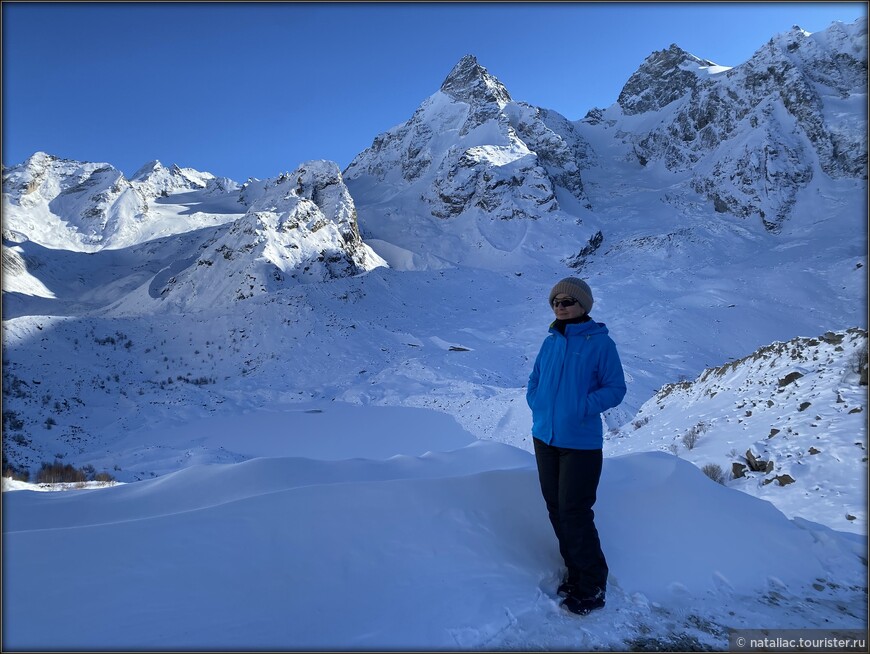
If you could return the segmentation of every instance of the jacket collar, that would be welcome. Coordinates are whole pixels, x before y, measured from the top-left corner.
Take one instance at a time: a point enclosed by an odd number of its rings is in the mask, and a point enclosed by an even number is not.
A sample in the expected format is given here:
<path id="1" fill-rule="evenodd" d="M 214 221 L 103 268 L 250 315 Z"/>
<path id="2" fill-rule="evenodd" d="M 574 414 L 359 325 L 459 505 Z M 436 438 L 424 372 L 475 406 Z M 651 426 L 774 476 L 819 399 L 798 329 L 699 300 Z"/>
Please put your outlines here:
<path id="1" fill-rule="evenodd" d="M 608 331 L 604 323 L 599 323 L 591 319 L 586 321 L 577 323 L 569 323 L 564 325 L 565 330 L 564 334 L 557 329 L 556 321 L 553 321 L 550 326 L 549 331 L 554 334 L 565 337 L 577 335 L 585 335 L 606 334 Z"/>

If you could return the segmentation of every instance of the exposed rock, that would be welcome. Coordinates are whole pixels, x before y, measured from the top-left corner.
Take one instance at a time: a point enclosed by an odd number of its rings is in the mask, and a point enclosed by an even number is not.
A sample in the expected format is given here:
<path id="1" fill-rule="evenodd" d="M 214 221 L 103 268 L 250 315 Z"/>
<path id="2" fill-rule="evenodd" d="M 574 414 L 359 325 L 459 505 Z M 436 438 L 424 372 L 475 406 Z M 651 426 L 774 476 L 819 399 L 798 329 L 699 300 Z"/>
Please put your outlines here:
<path id="1" fill-rule="evenodd" d="M 26 272 L 27 266 L 21 254 L 4 245 L 2 247 L 2 270 L 4 277 L 16 276 Z"/>
<path id="2" fill-rule="evenodd" d="M 699 78 L 693 68 L 704 66 L 716 66 L 711 62 L 700 59 L 684 51 L 673 43 L 668 49 L 655 52 L 648 57 L 641 66 L 629 79 L 620 93 L 617 102 L 627 116 L 658 110 L 683 97 L 698 86 Z"/>
<path id="3" fill-rule="evenodd" d="M 604 116 L 604 111 L 600 108 L 594 108 L 589 110 L 582 120 L 581 122 L 587 123 L 591 125 L 596 125 L 600 124 Z"/>
<path id="4" fill-rule="evenodd" d="M 440 87 L 442 92 L 456 99 L 470 104 L 485 103 L 506 104 L 512 100 L 506 88 L 482 66 L 478 62 L 475 56 L 469 54 L 461 58 L 451 71 Z"/>
<path id="5" fill-rule="evenodd" d="M 775 481 L 781 486 L 785 486 L 795 482 L 794 478 L 787 474 L 785 474 L 776 476 L 771 479 L 766 479 L 763 481 L 763 485 L 769 484 Z"/>
<path id="6" fill-rule="evenodd" d="M 745 455 L 750 471 L 767 473 L 772 472 L 774 465 L 773 461 L 765 461 L 755 456 L 750 448 Z"/>
<path id="7" fill-rule="evenodd" d="M 778 383 L 781 388 L 797 380 L 804 376 L 803 373 L 796 371 L 790 373 L 784 377 L 780 379 Z"/>
<path id="8" fill-rule="evenodd" d="M 568 259 L 566 262 L 569 267 L 579 270 L 584 266 L 586 259 L 597 251 L 604 242 L 604 234 L 599 230 L 590 238 L 586 246 L 583 247 L 578 254 Z"/>
<path id="9" fill-rule="evenodd" d="M 577 132 L 573 124 L 558 113 L 534 107 L 524 103 L 518 103 L 506 109 L 513 128 L 529 149 L 537 155 L 539 163 L 546 171 L 552 183 L 569 191 L 574 197 L 583 202 L 587 209 L 592 209 L 586 197 L 580 173 L 580 167 L 592 158 L 591 149 L 585 141 Z"/>

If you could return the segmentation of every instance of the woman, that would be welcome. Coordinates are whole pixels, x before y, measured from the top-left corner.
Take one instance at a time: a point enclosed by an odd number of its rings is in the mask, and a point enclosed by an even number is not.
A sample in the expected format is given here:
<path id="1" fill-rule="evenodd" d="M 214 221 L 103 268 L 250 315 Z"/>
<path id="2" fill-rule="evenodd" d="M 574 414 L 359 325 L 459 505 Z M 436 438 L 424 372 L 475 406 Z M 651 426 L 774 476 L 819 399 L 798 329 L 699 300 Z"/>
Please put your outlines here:
<path id="1" fill-rule="evenodd" d="M 564 597 L 562 606 L 573 613 L 583 615 L 604 606 L 608 569 L 594 522 L 593 507 L 602 468 L 603 431 L 601 413 L 619 404 L 627 391 L 619 355 L 605 325 L 592 320 L 589 314 L 593 305 L 592 289 L 582 280 L 570 277 L 559 281 L 549 293 L 549 301 L 556 317 L 535 361 L 527 389 L 527 400 L 533 415 L 532 431 L 541 488 L 567 571 L 557 593 Z"/>

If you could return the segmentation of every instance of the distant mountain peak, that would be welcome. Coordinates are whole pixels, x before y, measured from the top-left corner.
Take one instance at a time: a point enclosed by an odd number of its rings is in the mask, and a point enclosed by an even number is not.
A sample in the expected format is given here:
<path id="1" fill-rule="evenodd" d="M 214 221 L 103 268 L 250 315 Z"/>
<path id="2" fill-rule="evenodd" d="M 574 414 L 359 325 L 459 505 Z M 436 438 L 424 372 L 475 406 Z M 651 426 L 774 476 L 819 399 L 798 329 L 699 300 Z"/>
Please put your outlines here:
<path id="1" fill-rule="evenodd" d="M 55 156 L 42 151 L 37 151 L 30 156 L 23 164 L 24 166 L 39 164 L 46 164 L 60 159 Z"/>
<path id="2" fill-rule="evenodd" d="M 791 29 L 789 34 L 797 36 L 807 37 L 811 35 L 811 33 L 805 30 L 798 25 L 794 24 Z"/>
<path id="3" fill-rule="evenodd" d="M 482 221 L 536 220 L 543 215 L 561 215 L 557 191 L 565 191 L 569 203 L 589 208 L 580 173 L 580 163 L 589 151 L 588 145 L 567 119 L 557 113 L 514 101 L 504 86 L 471 55 L 466 55 L 456 64 L 437 92 L 425 100 L 408 121 L 376 137 L 371 147 L 356 157 L 344 172 L 350 188 L 361 197 L 389 194 L 388 198 L 411 197 L 425 201 L 427 215 L 439 220 L 457 219 L 464 226 L 478 215 Z M 489 237 L 473 226 L 481 247 L 491 247 L 501 255 L 525 246 L 523 239 L 498 237 L 498 227 Z M 446 239 L 418 245 L 444 259 L 454 261 L 455 248 L 442 249 Z M 506 228 L 519 235 L 526 227 Z"/>
<path id="4" fill-rule="evenodd" d="M 131 181 L 136 181 L 146 177 L 151 174 L 164 168 L 164 167 L 160 161 L 155 159 L 145 164 L 132 175 Z"/>
<path id="5" fill-rule="evenodd" d="M 649 56 L 647 61 L 654 61 L 672 65 L 677 67 L 686 63 L 692 63 L 705 67 L 718 65 L 710 60 L 700 58 L 688 52 L 675 44 L 671 44 L 667 50 L 656 52 Z"/>
<path id="6" fill-rule="evenodd" d="M 494 103 L 503 106 L 512 101 L 510 94 L 500 81 L 479 64 L 475 56 L 469 54 L 464 56 L 454 67 L 442 84 L 440 90 L 454 99 L 472 104 L 487 103 Z"/>
<path id="7" fill-rule="evenodd" d="M 675 44 L 671 44 L 667 49 L 653 52 L 629 79 L 623 88 L 617 100 L 626 115 L 630 115 L 658 110 L 678 99 L 697 86 L 701 69 L 718 66 L 714 62 L 700 58 L 684 50 Z"/>
<path id="8" fill-rule="evenodd" d="M 184 190 L 201 189 L 205 188 L 214 177 L 211 173 L 205 173 L 189 168 L 183 168 L 174 163 L 168 167 L 163 165 L 160 161 L 155 159 L 145 164 L 129 179 L 142 190 L 146 190 L 153 195 L 166 195 L 170 193 Z"/>

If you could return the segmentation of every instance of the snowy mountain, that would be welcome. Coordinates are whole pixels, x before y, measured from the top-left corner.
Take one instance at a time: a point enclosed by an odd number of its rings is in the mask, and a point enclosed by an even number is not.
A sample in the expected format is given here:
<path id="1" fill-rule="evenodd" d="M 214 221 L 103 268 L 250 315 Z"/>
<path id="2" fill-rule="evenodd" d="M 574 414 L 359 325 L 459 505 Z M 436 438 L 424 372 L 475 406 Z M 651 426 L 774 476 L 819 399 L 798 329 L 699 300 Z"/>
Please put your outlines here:
<path id="1" fill-rule="evenodd" d="M 45 245 L 65 249 L 80 248 L 85 250 L 100 245 L 134 229 L 137 219 L 145 210 L 145 200 L 133 188 L 120 171 L 107 164 L 85 163 L 59 159 L 44 153 L 36 153 L 21 165 L 3 171 L 4 233 L 29 239 L 34 235 L 45 235 Z"/>
<path id="2" fill-rule="evenodd" d="M 129 181 L 112 165 L 66 160 L 39 152 L 21 164 L 3 170 L 3 239 L 14 242 L 28 241 L 53 249 L 89 252 L 129 247 L 163 236 L 177 234 L 226 221 L 225 213 L 238 213 L 238 184 L 227 179 L 177 166 L 167 169 L 156 160 L 143 167 Z M 197 211 L 186 211 L 191 200 L 204 199 L 210 200 Z M 172 205 L 165 200 L 171 193 L 176 194 Z"/>
<path id="3" fill-rule="evenodd" d="M 174 192 L 204 189 L 210 186 L 214 188 L 219 187 L 221 183 L 229 185 L 229 191 L 239 186 L 230 180 L 219 180 L 213 175 L 209 173 L 201 173 L 190 168 L 182 168 L 176 165 L 166 169 L 159 161 L 155 160 L 146 164 L 135 173 L 130 180 L 132 185 L 139 190 L 143 196 L 156 197 L 160 196 L 165 197 Z"/>
<path id="4" fill-rule="evenodd" d="M 360 218 L 367 236 L 418 254 L 428 266 L 461 264 L 514 267 L 558 237 L 572 248 L 592 236 L 577 227 L 576 207 L 589 207 L 578 170 L 589 148 L 569 122 L 556 113 L 513 101 L 505 87 L 470 55 L 462 58 L 443 82 L 439 91 L 426 99 L 407 122 L 375 138 L 373 145 L 355 158 L 343 173 L 360 209 Z M 544 229 L 534 223 L 547 223 Z"/>
<path id="5" fill-rule="evenodd" d="M 866 392 L 854 362 L 867 343 L 866 20 L 812 34 L 797 30 L 775 37 L 744 64 L 724 68 L 674 46 L 643 61 L 614 105 L 577 120 L 515 100 L 501 82 L 472 56 L 464 57 L 407 121 L 379 135 L 343 172 L 331 161 L 309 161 L 269 179 L 238 182 L 151 161 L 128 180 L 111 165 L 63 160 L 41 153 L 3 171 L 3 469 L 36 477 L 43 463 L 56 462 L 116 477 L 119 486 L 72 493 L 4 492 L 4 552 L 17 560 L 9 586 L 20 601 L 4 622 L 4 645 L 26 648 L 254 648 L 568 649 L 726 647 L 729 628 L 866 628 Z M 535 483 L 524 386 L 552 316 L 546 296 L 556 281 L 572 274 L 588 280 L 596 300 L 592 317 L 608 325 L 629 381 L 625 402 L 605 414 L 607 459 L 597 511 L 613 562 L 607 610 L 581 634 L 551 596 L 559 562 Z M 60 583 L 46 596 L 40 575 L 60 573 L 74 587 L 112 592 L 109 613 L 83 601 L 72 609 Z M 397 632 L 393 616 L 421 586 L 444 611 L 408 615 Z M 226 587 L 270 589 L 244 608 L 216 587 L 191 583 L 193 571 Z M 143 602 L 168 620 L 160 634 L 129 618 Z M 112 556 L 129 550 L 120 543 L 141 545 L 146 577 Z M 334 619 L 334 588 L 350 589 L 353 609 L 339 625 Z M 350 554 L 326 515 L 337 516 L 364 548 Z M 724 484 L 714 484 L 696 468 L 718 464 Z M 284 610 L 300 617 L 291 624 L 273 617 Z"/>
<path id="6" fill-rule="evenodd" d="M 602 119 L 615 121 L 624 132 L 620 137 L 632 145 L 632 155 L 644 166 L 660 160 L 671 171 L 693 171 L 691 187 L 712 203 L 716 212 L 761 220 L 768 230 L 777 231 L 793 212 L 799 192 L 821 171 L 833 178 L 867 179 L 867 134 L 860 118 L 867 90 L 867 42 L 866 21 L 847 26 L 837 23 L 823 33 L 811 34 L 798 28 L 772 39 L 747 62 L 731 69 L 691 55 L 673 44 L 669 49 L 652 54 L 627 82 L 614 106 Z"/>
<path id="7" fill-rule="evenodd" d="M 338 166 L 331 162 L 318 161 L 305 163 L 294 171 L 263 182 L 250 181 L 242 187 L 240 199 L 248 208 L 243 217 L 223 227 L 216 229 L 200 244 L 192 257 L 166 269 L 149 285 L 149 294 L 184 308 L 209 307 L 247 299 L 257 294 L 271 293 L 289 283 L 300 281 L 321 282 L 340 277 L 360 274 L 386 263 L 361 241 L 357 225 L 354 203 L 344 184 Z M 116 308 L 128 307 L 130 302 L 121 301 Z"/>
<path id="8" fill-rule="evenodd" d="M 866 68 L 866 20 L 847 26 L 836 24 L 824 33 L 779 36 L 743 65 L 727 68 L 674 48 L 650 56 L 626 84 L 617 103 L 578 122 L 513 101 L 503 85 L 471 57 L 462 58 L 436 93 L 425 100 L 408 121 L 382 134 L 344 172 L 358 207 L 361 232 L 392 267 L 402 270 L 423 270 L 458 265 L 509 271 L 553 270 L 554 259 L 607 288 L 599 297 L 609 325 L 636 342 L 637 375 L 626 402 L 607 423 L 619 427 L 660 386 L 654 380 L 688 376 L 776 341 L 864 324 L 866 243 L 853 237 L 863 233 L 864 176 L 838 174 L 826 164 L 822 142 L 799 125 L 819 124 L 826 137 L 840 143 L 841 157 L 857 162 L 866 156 L 866 83 L 858 73 Z M 777 83 L 780 68 L 812 83 L 806 106 L 791 101 Z M 535 293 L 545 293 L 554 275 L 541 282 Z"/>
<path id="9" fill-rule="evenodd" d="M 179 307 L 211 306 L 275 290 L 287 280 L 321 281 L 340 276 L 357 274 L 386 263 L 361 241 L 356 221 L 356 210 L 335 163 L 311 162 L 271 180 L 250 180 L 244 185 L 178 166 L 169 169 L 154 161 L 141 169 L 126 186 L 146 207 L 133 220 L 138 223 L 137 231 L 125 230 L 125 238 L 140 238 L 145 230 L 150 236 L 125 248 L 118 247 L 117 229 L 108 237 L 106 224 L 95 239 L 100 249 L 89 254 L 101 262 L 68 289 L 69 255 L 49 253 L 44 247 L 67 251 L 51 233 L 20 218 L 20 213 L 12 213 L 4 249 L 5 315 L 18 315 L 18 300 L 27 295 L 55 299 L 59 298 L 42 281 L 51 282 L 67 304 L 74 295 L 85 295 L 92 301 L 96 288 L 111 283 L 113 292 L 99 295 L 99 307 L 116 301 L 118 310 L 154 310 L 155 303 L 141 300 L 146 296 Z M 101 194 L 85 194 L 79 206 L 61 213 L 72 226 L 83 205 L 96 206 Z M 10 184 L 32 172 L 34 158 L 9 173 Z M 66 179 L 48 170 L 43 187 L 54 188 Z M 157 248 L 153 235 L 169 231 L 174 236 Z M 131 281 L 119 288 L 117 268 L 129 267 L 120 276 Z M 88 170 L 95 165 L 65 162 L 66 167 Z M 22 200 L 14 191 L 22 188 L 11 184 L 10 203 Z M 48 227 L 56 226 L 61 217 L 52 213 Z M 159 210 L 148 209 L 148 201 L 160 202 Z M 108 268 L 115 269 L 107 280 L 100 272 Z M 73 244 L 80 244 L 80 231 L 72 236 Z M 61 236 L 69 240 L 71 226 Z M 55 198 L 48 206 L 58 207 Z"/>

